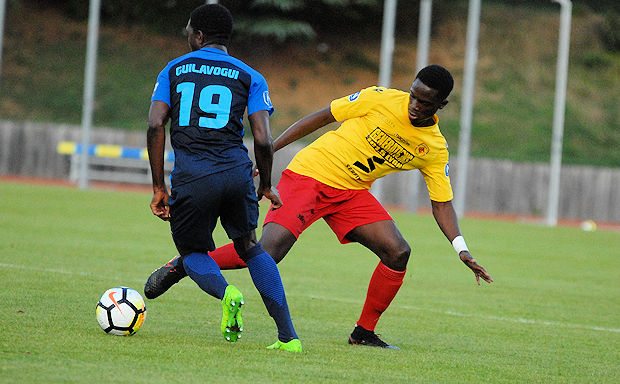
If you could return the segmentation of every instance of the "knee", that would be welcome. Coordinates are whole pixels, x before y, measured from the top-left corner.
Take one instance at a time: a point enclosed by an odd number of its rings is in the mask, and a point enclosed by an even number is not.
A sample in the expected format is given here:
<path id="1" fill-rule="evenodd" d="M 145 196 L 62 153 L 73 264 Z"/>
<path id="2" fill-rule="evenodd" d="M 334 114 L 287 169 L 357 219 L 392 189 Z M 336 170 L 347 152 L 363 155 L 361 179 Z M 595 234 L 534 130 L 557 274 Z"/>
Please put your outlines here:
<path id="1" fill-rule="evenodd" d="M 180 256 L 184 257 L 192 253 L 207 253 L 207 251 L 205 250 L 196 250 L 193 248 L 184 247 L 179 245 L 176 245 L 177 250 Z"/>
<path id="2" fill-rule="evenodd" d="M 401 246 L 396 253 L 396 257 L 399 261 L 404 263 L 406 265 L 410 257 L 411 253 L 411 249 L 408 243 L 404 242 Z"/>
<path id="3" fill-rule="evenodd" d="M 262 242 L 259 242 L 247 247 L 239 247 L 239 248 L 235 246 L 235 250 L 240 259 L 247 263 L 251 259 L 259 254 L 263 253 L 267 253 L 278 264 L 284 257 L 286 253 L 284 253 L 278 248 L 271 247 L 262 245 Z"/>
<path id="4" fill-rule="evenodd" d="M 262 247 L 264 251 L 272 257 L 277 264 L 287 255 L 287 251 L 284 246 L 281 246 L 273 244 L 270 241 L 264 242 L 262 238 L 259 243 Z"/>
<path id="5" fill-rule="evenodd" d="M 239 245 L 236 243 L 234 243 L 234 247 L 236 252 L 240 259 L 247 263 L 251 259 L 256 256 L 264 252 L 262 248 L 259 243 L 247 244 Z"/>
<path id="6" fill-rule="evenodd" d="M 387 266 L 392 269 L 397 270 L 403 270 L 406 268 L 411 252 L 411 248 L 407 242 L 402 242 L 397 245 L 389 249 L 382 258 L 382 262 Z"/>

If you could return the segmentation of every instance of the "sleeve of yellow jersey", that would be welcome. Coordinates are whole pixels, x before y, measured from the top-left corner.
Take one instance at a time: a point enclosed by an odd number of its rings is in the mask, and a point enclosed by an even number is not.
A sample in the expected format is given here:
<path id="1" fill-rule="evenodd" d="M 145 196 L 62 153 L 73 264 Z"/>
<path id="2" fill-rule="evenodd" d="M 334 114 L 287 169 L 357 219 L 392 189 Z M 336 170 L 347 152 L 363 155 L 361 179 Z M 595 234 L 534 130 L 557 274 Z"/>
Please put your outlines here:
<path id="1" fill-rule="evenodd" d="M 445 155 L 440 156 L 444 159 L 433 162 L 427 167 L 420 169 L 420 170 L 423 175 L 429 192 L 429 196 L 431 200 L 439 202 L 445 202 L 453 199 L 453 193 L 450 182 L 449 173 L 448 153 L 446 149 Z"/>
<path id="2" fill-rule="evenodd" d="M 376 102 L 377 98 L 381 96 L 381 91 L 386 88 L 374 87 L 369 87 L 348 96 L 333 100 L 330 106 L 332 114 L 337 121 L 343 121 L 349 119 L 366 115 L 370 107 Z"/>

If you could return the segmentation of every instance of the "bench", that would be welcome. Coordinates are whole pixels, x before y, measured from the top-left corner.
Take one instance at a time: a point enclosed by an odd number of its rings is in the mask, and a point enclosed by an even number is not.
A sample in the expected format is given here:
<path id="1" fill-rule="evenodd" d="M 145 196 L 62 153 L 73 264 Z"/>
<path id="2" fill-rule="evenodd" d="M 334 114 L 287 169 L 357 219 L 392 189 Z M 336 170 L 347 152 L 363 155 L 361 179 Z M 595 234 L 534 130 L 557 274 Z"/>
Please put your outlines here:
<path id="1" fill-rule="evenodd" d="M 145 148 L 128 147 L 113 145 L 91 144 L 88 148 L 88 171 L 87 176 L 89 180 L 135 184 L 146 184 L 150 185 L 152 181 L 147 149 Z M 58 144 L 57 153 L 70 156 L 70 165 L 69 180 L 76 183 L 79 176 L 79 168 L 82 151 L 82 144 L 64 141 Z M 171 151 L 166 151 L 164 155 L 164 168 L 167 177 L 172 168 L 175 154 Z M 169 177 L 164 178 L 169 182 Z"/>

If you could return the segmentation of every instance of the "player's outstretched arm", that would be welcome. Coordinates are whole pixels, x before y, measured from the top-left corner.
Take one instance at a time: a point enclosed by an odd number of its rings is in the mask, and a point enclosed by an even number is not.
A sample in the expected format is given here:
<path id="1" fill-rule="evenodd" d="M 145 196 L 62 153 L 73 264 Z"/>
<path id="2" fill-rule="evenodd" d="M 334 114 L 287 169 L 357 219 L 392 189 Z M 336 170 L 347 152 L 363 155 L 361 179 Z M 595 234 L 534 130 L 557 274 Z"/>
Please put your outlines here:
<path id="1" fill-rule="evenodd" d="M 293 124 L 282 133 L 274 142 L 274 152 L 297 140 L 303 137 L 328 124 L 336 121 L 331 112 L 331 107 L 329 106 L 304 117 Z"/>
<path id="2" fill-rule="evenodd" d="M 165 138 L 165 127 L 169 118 L 170 107 L 165 103 L 160 101 L 153 101 L 150 105 L 147 135 L 147 148 L 149 156 L 149 161 L 152 175 L 153 197 L 150 206 L 153 214 L 159 217 L 163 220 L 169 220 L 169 211 L 168 200 L 169 196 L 164 179 L 164 160 Z"/>
<path id="3" fill-rule="evenodd" d="M 472 270 L 475 275 L 478 285 L 480 285 L 480 278 L 490 284 L 493 280 L 483 267 L 479 265 L 471 255 L 465 244 L 463 237 L 461 235 L 457 216 L 451 201 L 443 202 L 431 201 L 433 215 L 440 228 L 444 234 L 453 245 L 463 263 Z"/>

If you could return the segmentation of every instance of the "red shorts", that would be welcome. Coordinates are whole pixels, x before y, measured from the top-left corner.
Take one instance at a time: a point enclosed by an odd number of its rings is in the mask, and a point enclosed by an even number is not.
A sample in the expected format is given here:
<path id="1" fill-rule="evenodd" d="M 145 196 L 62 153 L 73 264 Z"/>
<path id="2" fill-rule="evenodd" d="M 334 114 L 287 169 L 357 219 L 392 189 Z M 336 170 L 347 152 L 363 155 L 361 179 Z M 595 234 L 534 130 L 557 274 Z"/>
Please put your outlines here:
<path id="1" fill-rule="evenodd" d="M 392 219 L 384 208 L 368 190 L 343 190 L 334 188 L 309 177 L 297 174 L 289 170 L 284 170 L 277 187 L 283 202 L 283 206 L 275 210 L 270 209 L 266 216 L 264 223 L 274 222 L 285 227 L 297 238 L 308 227 L 319 218 L 323 218 L 342 244 L 351 242 L 344 237 L 352 230 L 362 225 Z"/>

